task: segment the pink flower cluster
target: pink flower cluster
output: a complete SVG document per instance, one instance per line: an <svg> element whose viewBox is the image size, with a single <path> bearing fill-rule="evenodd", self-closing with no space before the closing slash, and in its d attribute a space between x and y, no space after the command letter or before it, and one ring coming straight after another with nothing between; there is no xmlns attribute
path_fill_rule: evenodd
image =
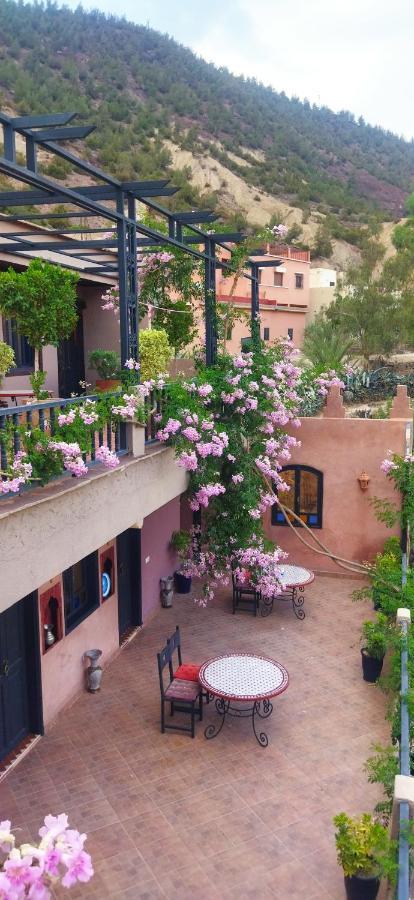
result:
<svg viewBox="0 0 414 900"><path fill-rule="evenodd" d="M87 883L94 874L90 855L84 850L86 835L70 828L67 815L61 814L57 816L48 815L44 818L44 826L39 829L40 844L26 843L17 848L9 819L0 823L0 851L4 856L0 873L0 900L20 900L25 897L34 900L49 900L52 896L53 888L60 884L67 889L78 883Z"/></svg>
<svg viewBox="0 0 414 900"><path fill-rule="evenodd" d="M334 385L339 385L340 389L345 389L345 384L338 376L334 369L327 372L321 373L315 380L316 385L318 385L318 393L322 396L326 396L328 393L330 387Z"/></svg>
<svg viewBox="0 0 414 900"><path fill-rule="evenodd" d="M131 357L125 361L124 366L125 367L131 371L139 371L140 367L140 363Z"/></svg>
<svg viewBox="0 0 414 900"><path fill-rule="evenodd" d="M102 294L101 298L104 302L101 309L113 311L116 316L119 311L119 286L117 285L110 288Z"/></svg>
<svg viewBox="0 0 414 900"><path fill-rule="evenodd" d="M32 474L32 465L27 460L27 454L23 451L18 451L15 456L11 467L11 471L7 477L3 480L0 477L0 494L17 493L20 489L21 486L29 481Z"/></svg>
<svg viewBox="0 0 414 900"><path fill-rule="evenodd" d="M96 412L96 403L90 399L86 399L84 403L76 408L72 407L67 413L60 413L58 416L58 423L59 427L73 424L78 415L84 424L89 425L94 424L99 418Z"/></svg>
<svg viewBox="0 0 414 900"><path fill-rule="evenodd" d="M234 572L236 579L243 581L247 578L252 585L260 592L262 596L269 599L282 592L283 589L280 578L280 571L279 564L282 559L286 558L287 554L278 547L272 552L265 552L261 546L246 548L235 555L236 565Z"/></svg>
<svg viewBox="0 0 414 900"><path fill-rule="evenodd" d="M119 459L114 451L112 451L109 447L105 445L101 445L96 451L95 457L97 461L102 463L106 468L116 468L119 464Z"/></svg>
<svg viewBox="0 0 414 900"><path fill-rule="evenodd" d="M216 497L226 492L225 486L220 483L211 483L202 486L195 494L193 498L190 502L190 507L193 511L197 511L202 507L207 508L212 497Z"/></svg>

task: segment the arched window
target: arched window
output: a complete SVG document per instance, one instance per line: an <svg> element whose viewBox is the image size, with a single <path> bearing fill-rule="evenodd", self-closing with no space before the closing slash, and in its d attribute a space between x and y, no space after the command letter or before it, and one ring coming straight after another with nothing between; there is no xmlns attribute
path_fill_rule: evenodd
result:
<svg viewBox="0 0 414 900"><path fill-rule="evenodd" d="M308 466L292 465L284 468L281 472L282 479L291 487L288 491L278 492L278 496L283 505L294 512L310 528L322 528L323 488L323 472ZM285 517L276 504L272 508L272 514L271 519L272 525L287 525ZM297 525L299 524L292 516L292 522Z"/></svg>

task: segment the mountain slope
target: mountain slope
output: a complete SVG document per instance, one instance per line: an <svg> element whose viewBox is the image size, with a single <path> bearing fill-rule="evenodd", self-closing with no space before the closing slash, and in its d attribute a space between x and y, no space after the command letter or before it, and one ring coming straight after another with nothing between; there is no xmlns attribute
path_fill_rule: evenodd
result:
<svg viewBox="0 0 414 900"><path fill-rule="evenodd" d="M176 181L183 186L179 206L214 203L220 207L228 185L204 181L203 190L194 184L185 187L186 171L177 161L176 147L189 154L190 171L205 158L215 159L218 171L231 173L248 187L249 204L268 206L266 198L275 198L275 213L279 202L303 211L305 222L312 213L332 217L347 227L376 218L400 217L414 180L414 146L387 132L355 121L351 114L333 112L291 99L251 80L236 77L201 60L167 36L100 13L59 9L52 3L31 5L0 0L0 82L2 105L20 114L69 109L79 110L83 120L98 124L81 151L122 178L151 177L172 169ZM64 163L55 161L42 167L52 175L64 179L69 175ZM256 217L259 222L266 217L262 210ZM223 215L230 217L224 202Z"/></svg>

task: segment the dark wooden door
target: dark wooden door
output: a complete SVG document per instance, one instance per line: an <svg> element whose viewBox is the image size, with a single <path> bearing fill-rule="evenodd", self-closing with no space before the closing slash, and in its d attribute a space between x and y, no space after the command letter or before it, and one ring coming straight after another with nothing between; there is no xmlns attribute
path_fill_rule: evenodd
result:
<svg viewBox="0 0 414 900"><path fill-rule="evenodd" d="M22 600L4 612L0 616L0 759L5 757L30 731L28 676L24 600Z"/></svg>
<svg viewBox="0 0 414 900"><path fill-rule="evenodd" d="M131 628L142 623L141 586L141 533L139 529L131 528L117 536L117 570L119 631L120 639Z"/></svg>
<svg viewBox="0 0 414 900"><path fill-rule="evenodd" d="M85 380L84 340L82 308L78 305L78 320L76 326L72 335L66 340L61 341L58 347L58 370L59 396L63 398L67 398L82 391L79 382Z"/></svg>

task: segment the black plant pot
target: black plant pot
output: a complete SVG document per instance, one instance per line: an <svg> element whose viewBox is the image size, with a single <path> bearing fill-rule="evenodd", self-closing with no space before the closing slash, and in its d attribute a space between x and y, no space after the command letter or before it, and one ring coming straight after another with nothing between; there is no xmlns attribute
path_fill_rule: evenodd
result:
<svg viewBox="0 0 414 900"><path fill-rule="evenodd" d="M361 648L363 676L365 681L372 683L377 681L381 673L383 665L383 658L379 659L374 657L369 656L365 648Z"/></svg>
<svg viewBox="0 0 414 900"><path fill-rule="evenodd" d="M374 876L352 875L354 876L344 876L346 894L347 900L375 900L379 891L380 883L380 877Z"/></svg>
<svg viewBox="0 0 414 900"><path fill-rule="evenodd" d="M186 594L191 591L192 579L177 571L174 574L175 584L175 588L176 592L182 594Z"/></svg>

